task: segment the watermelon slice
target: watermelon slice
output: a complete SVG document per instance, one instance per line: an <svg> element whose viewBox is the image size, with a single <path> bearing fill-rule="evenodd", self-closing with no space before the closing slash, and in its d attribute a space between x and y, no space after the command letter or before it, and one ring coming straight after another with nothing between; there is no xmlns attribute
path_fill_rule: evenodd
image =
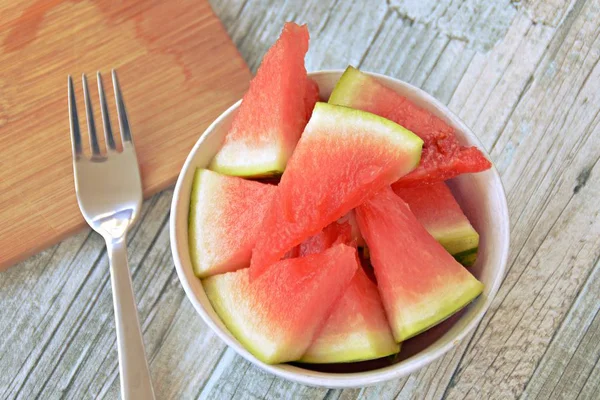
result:
<svg viewBox="0 0 600 400"><path fill-rule="evenodd" d="M361 267L359 267L343 296L336 304L332 312L321 331L303 356L299 361L309 363L336 363L362 361L375 359L398 353L401 349L395 341L392 332L386 318L385 312L376 286L367 276Z"/></svg>
<svg viewBox="0 0 600 400"><path fill-rule="evenodd" d="M229 330L251 353L264 362L271 364L297 360L305 353L319 328L323 326L333 306L342 296L358 267L356 250L343 244L339 244L321 253L301 258L287 259L274 264L259 278L250 283L249 276L249 269L213 276L202 281L204 288L215 311Z"/></svg>
<svg viewBox="0 0 600 400"><path fill-rule="evenodd" d="M195 274L201 278L216 274L232 271L249 266L253 247L262 220L276 191L276 186L261 183L223 175L204 169L197 169L194 178L191 195L189 218L189 234L190 254Z"/></svg>
<svg viewBox="0 0 600 400"><path fill-rule="evenodd" d="M252 80L248 92L245 94L222 147L210 164L209 169L225 174L249 177L265 176L282 173L306 123L310 105L314 98L314 84L308 81L304 61L304 57L308 49L309 36L307 27L287 22L280 37L265 55L256 75ZM306 95L307 87L312 94Z"/></svg>
<svg viewBox="0 0 600 400"><path fill-rule="evenodd" d="M478 172L491 168L491 163L477 148L460 146L455 134L454 129L442 120L429 112L417 106L409 100L381 83L377 79L349 66L340 79L330 97L329 103L346 106L370 112L391 120L403 126L413 132L424 140L423 151L420 165L413 171L399 180L395 186L407 187L433 183L446 180L464 173Z"/></svg>
<svg viewBox="0 0 600 400"><path fill-rule="evenodd" d="M418 221L406 203L388 187L384 189L361 205L356 210L357 220L370 251L371 262L374 268L379 290L395 339L399 342L407 339L433 326L447 318L470 302L482 292L484 286L450 255L425 229Z"/></svg>
<svg viewBox="0 0 600 400"><path fill-rule="evenodd" d="M425 228L445 249L462 263L467 262L471 265L475 260L479 242L479 236L461 209L448 187L444 182L412 188L394 188L395 193L403 199L409 206L414 215Z"/></svg>
<svg viewBox="0 0 600 400"><path fill-rule="evenodd" d="M270 265L281 259L289 250L347 213L384 186L393 182L413 169L418 163L423 141L414 134L393 122L366 112L324 103L317 103L312 115L280 181L277 192L260 230L251 260L251 277L259 276Z"/></svg>

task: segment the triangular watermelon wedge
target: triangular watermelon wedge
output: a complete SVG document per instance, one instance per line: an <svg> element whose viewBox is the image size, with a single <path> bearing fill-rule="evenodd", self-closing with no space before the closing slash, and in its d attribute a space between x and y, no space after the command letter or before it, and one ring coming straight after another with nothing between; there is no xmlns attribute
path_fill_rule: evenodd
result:
<svg viewBox="0 0 600 400"><path fill-rule="evenodd" d="M446 183L440 182L435 184L409 188L403 188L393 187L394 192L406 202L417 219L434 238L451 254L460 262L467 266L471 265L475 260L479 242L479 236L460 207Z"/></svg>
<svg viewBox="0 0 600 400"><path fill-rule="evenodd" d="M418 163L423 142L415 135L396 123L366 112L318 102L309 121L281 179L276 193L258 236L251 260L251 277L258 277L270 265L278 261L291 249L309 237L321 231L324 227L340 218L379 190L412 170Z"/></svg>
<svg viewBox="0 0 600 400"><path fill-rule="evenodd" d="M359 266L355 248L339 244L321 253L301 258L287 259L274 264L263 275L251 282L249 278L249 269L213 276L202 281L204 288L215 311L232 334L256 357L266 363L272 364L297 360L304 354L328 316L333 306L341 297Z"/></svg>
<svg viewBox="0 0 600 400"><path fill-rule="evenodd" d="M307 27L288 22L284 27L280 37L265 55L256 75L252 80L232 123L223 145L210 164L209 169L228 175L251 177L267 176L283 172L306 123L316 99L314 95L315 83L308 81L304 61L304 57L308 49L309 36Z"/></svg>
<svg viewBox="0 0 600 400"><path fill-rule="evenodd" d="M300 361L308 363L340 363L370 360L384 357L400 352L400 347L395 341L386 317L377 287L367 276L361 267L359 267L343 296L335 305L331 314L317 336Z"/></svg>
<svg viewBox="0 0 600 400"><path fill-rule="evenodd" d="M403 341L437 324L450 316L476 298L483 291L483 285L450 255L425 229L418 221L405 202L388 187L360 205L356 210L357 222L370 250L370 259L373 266L382 300L396 341Z"/></svg>
<svg viewBox="0 0 600 400"><path fill-rule="evenodd" d="M465 173L479 172L491 168L491 163L477 148L461 146L456 137L454 129L442 120L384 85L375 78L349 66L340 79L330 97L329 103L346 106L370 112L391 120L413 132L424 140L423 151L420 164L415 170L400 179L395 185L399 187L409 187L440 182Z"/></svg>
<svg viewBox="0 0 600 400"><path fill-rule="evenodd" d="M276 186L224 175L204 169L196 169L191 194L188 232L189 236L190 255L195 274L202 278L221 273L234 271L249 266L252 251L260 225L276 191Z"/></svg>

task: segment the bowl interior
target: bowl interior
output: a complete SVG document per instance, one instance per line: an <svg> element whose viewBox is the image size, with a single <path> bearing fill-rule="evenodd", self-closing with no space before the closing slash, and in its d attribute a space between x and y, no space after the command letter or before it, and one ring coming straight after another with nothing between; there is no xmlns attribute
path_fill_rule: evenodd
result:
<svg viewBox="0 0 600 400"><path fill-rule="evenodd" d="M454 346L475 327L487 309L503 278L508 252L508 235L509 223L505 197L499 175L494 168L483 173L464 175L452 180L450 186L465 213L480 235L479 253L476 263L470 270L485 286L483 294L466 308L436 327L404 343L399 357L362 363L306 367L292 364L268 365L256 359L230 334L213 310L200 282L193 272L188 249L188 212L193 175L196 168L205 168L219 149L231 122L233 114L241 102L238 102L222 114L203 134L187 158L176 185L171 214L171 244L176 269L185 292L197 311L208 325L230 346L242 356L267 371L284 378L310 385L333 387L354 387L367 385L407 375L435 360ZM465 145L474 145L483 150L482 145L470 130L442 104L421 90L403 82L381 75L373 74L391 88L443 119L456 129L459 140ZM319 83L321 98L327 100L343 70L317 72L309 75Z"/></svg>

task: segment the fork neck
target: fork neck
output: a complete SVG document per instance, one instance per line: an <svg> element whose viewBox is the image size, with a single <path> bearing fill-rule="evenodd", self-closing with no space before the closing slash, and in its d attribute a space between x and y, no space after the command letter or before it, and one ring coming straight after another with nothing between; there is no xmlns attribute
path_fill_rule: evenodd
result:
<svg viewBox="0 0 600 400"><path fill-rule="evenodd" d="M126 232L121 235L122 236L116 237L112 237L105 235L104 236L109 255L110 253L122 251L126 250L127 242L126 236Z"/></svg>
<svg viewBox="0 0 600 400"><path fill-rule="evenodd" d="M136 215L134 207L128 207L126 208L94 220L93 226L106 240L107 244L111 241L121 241L125 240L127 232L129 228L135 219Z"/></svg>

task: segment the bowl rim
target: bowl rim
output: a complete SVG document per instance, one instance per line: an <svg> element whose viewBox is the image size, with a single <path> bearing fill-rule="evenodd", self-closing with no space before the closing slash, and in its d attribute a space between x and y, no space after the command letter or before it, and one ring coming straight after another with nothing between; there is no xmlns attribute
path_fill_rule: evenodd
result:
<svg viewBox="0 0 600 400"><path fill-rule="evenodd" d="M220 327L211 317L199 301L186 277L182 260L177 244L176 217L180 208L190 206L180 201L184 175L192 166L195 155L210 133L235 111L241 103L241 98L218 116L201 135L189 153L179 174L171 203L169 231L171 251L178 277L187 297L197 312L214 333L238 354L263 370L285 379L310 386L334 388L347 388L368 386L409 375L422 368L439 358L458 345L478 325L493 301L505 277L510 241L510 224L505 191L499 174L494 164L490 170L494 184L498 186L500 207L499 213L504 225L501 229L503 248L501 249L497 276L481 309L463 329L457 333L455 338L442 346L431 350L426 349L408 359L409 363L401 363L362 372L340 373L324 372L301 369L304 373L284 368L287 364L268 365L257 359ZM481 142L468 126L445 105L425 91L406 82L386 75L360 70L365 73L383 81L391 81L410 90L414 91L424 100L445 116L457 130L459 130L490 159L489 155ZM311 72L307 75L312 78L324 75L343 75L344 69L329 69Z"/></svg>

